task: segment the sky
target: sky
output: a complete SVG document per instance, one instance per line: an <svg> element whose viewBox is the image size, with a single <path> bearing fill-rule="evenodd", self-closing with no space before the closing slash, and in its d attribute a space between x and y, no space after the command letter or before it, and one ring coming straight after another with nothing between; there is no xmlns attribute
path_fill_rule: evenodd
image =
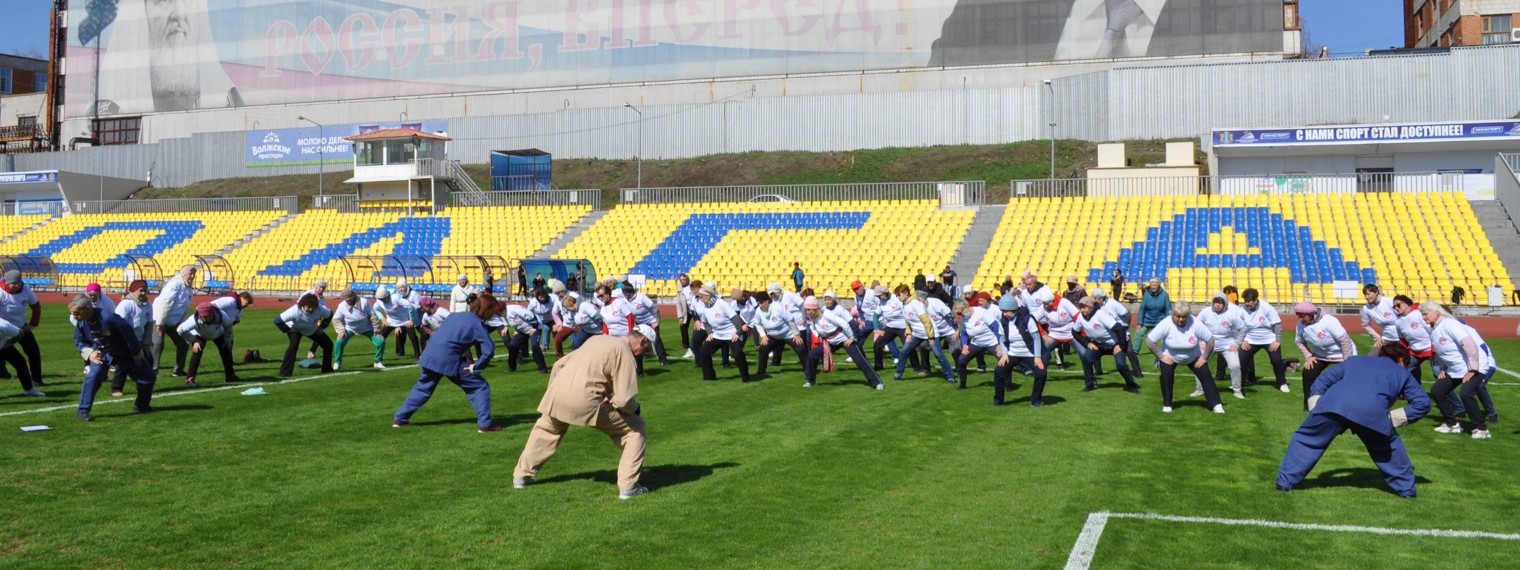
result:
<svg viewBox="0 0 1520 570"><path fill-rule="evenodd" d="M1402 46L1402 0L1301 0L1302 15L1315 45L1329 45L1334 56L1358 56L1367 49L1380 49L1392 46ZM0 53L12 54L28 52L47 53L49 18L52 2L48 0L0 0L5 6L11 22L7 27L7 33L0 35ZM88 0L72 0L82 4Z"/></svg>

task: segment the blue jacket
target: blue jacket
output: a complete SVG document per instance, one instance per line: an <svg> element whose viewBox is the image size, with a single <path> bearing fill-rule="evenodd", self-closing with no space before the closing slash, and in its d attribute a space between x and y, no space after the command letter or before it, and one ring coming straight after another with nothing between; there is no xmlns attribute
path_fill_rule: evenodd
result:
<svg viewBox="0 0 1520 570"><path fill-rule="evenodd" d="M419 360L419 364L424 368L448 377L457 378L463 376L463 369L468 361L470 350L478 345L481 351L481 357L473 363L475 371L479 372L487 367L494 354L494 343L480 318L471 312L456 312L447 317L431 337Z"/></svg>
<svg viewBox="0 0 1520 570"><path fill-rule="evenodd" d="M83 356L85 349L92 349L104 353L108 363L118 361L129 362L142 354L142 347L130 323L117 314L111 314L102 318L102 312L97 309L91 318L79 321L75 326L74 337L76 348Z"/></svg>
<svg viewBox="0 0 1520 570"><path fill-rule="evenodd" d="M1408 422L1413 423L1428 414L1431 403L1424 389L1405 368L1386 358L1370 356L1354 356L1322 373L1310 389L1310 396L1320 396L1311 414L1331 414L1391 437L1396 432L1389 416L1389 407L1400 398L1409 402L1404 411Z"/></svg>
<svg viewBox="0 0 1520 570"><path fill-rule="evenodd" d="M804 272L799 268L793 271L791 275L795 285L801 286L803 282L804 278Z"/></svg>
<svg viewBox="0 0 1520 570"><path fill-rule="evenodd" d="M1139 312L1139 318L1140 326L1150 328L1167 318L1172 306L1169 296L1165 289L1158 288L1157 292L1153 294L1148 287L1142 290L1142 300Z"/></svg>

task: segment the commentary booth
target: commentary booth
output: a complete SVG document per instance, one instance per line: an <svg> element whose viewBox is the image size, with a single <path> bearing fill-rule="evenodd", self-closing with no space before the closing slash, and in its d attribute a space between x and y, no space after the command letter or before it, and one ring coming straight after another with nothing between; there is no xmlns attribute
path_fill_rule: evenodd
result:
<svg viewBox="0 0 1520 570"><path fill-rule="evenodd" d="M523 259L519 261L523 269L523 273L530 286L532 282L538 275L542 275L546 281L550 279L557 279L566 284L568 290L579 292L583 295L594 290L596 284L600 279L595 267L589 260L581 259ZM584 280L578 277L584 269Z"/></svg>

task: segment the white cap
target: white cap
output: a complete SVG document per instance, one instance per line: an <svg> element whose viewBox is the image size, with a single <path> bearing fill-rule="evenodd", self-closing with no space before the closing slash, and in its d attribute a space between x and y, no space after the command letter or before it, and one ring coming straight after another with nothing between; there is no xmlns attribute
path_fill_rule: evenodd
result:
<svg viewBox="0 0 1520 570"><path fill-rule="evenodd" d="M825 291L822 296L825 298L828 298L837 300L837 296L834 291Z"/></svg>
<svg viewBox="0 0 1520 570"><path fill-rule="evenodd" d="M375 293L374 298L382 300L390 298L390 292L387 288L383 287L378 287Z"/></svg>
<svg viewBox="0 0 1520 570"><path fill-rule="evenodd" d="M468 279L468 276L465 274L459 274L456 280L457 281L464 281Z"/></svg>
<svg viewBox="0 0 1520 570"><path fill-rule="evenodd" d="M778 293L782 290L779 284L772 282L767 287L767 293Z"/></svg>
<svg viewBox="0 0 1520 570"><path fill-rule="evenodd" d="M656 337L656 332L650 325L640 324L635 326L634 330L652 342Z"/></svg>

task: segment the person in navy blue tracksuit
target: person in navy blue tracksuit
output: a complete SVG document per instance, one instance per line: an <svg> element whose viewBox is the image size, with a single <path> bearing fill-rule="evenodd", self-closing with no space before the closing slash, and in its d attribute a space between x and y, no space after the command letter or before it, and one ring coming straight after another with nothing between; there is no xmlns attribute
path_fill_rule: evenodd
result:
<svg viewBox="0 0 1520 570"><path fill-rule="evenodd" d="M81 295L71 302L69 308L71 314L77 321L74 332L74 340L77 348L89 367L81 388L77 418L82 421L94 421L90 413L96 393L105 381L110 368L115 367L133 379L136 384L135 408L138 413L153 412L150 403L158 372L150 353L145 353L130 323L117 314L102 314L87 296Z"/></svg>
<svg viewBox="0 0 1520 570"><path fill-rule="evenodd" d="M1414 470L1396 428L1419 420L1428 413L1431 403L1427 394L1405 367L1409 357L1408 350L1398 343L1384 343L1378 356L1356 356L1323 373L1310 388L1310 414L1292 437L1278 475L1276 485L1279 490L1289 491L1303 480L1335 438L1349 429L1360 438L1393 491L1401 497L1412 498L1416 495ZM1389 406L1401 398L1409 402L1405 407L1389 410Z"/></svg>
<svg viewBox="0 0 1520 570"><path fill-rule="evenodd" d="M432 335L428 345L419 358L421 370L418 380L393 419L392 427L401 427L409 423L410 417L430 399L440 379L446 377L461 388L476 411L479 432L501 431L501 427L493 424L491 413L491 392L489 384L479 373L489 365L494 353L494 343L485 327L482 316L491 317L500 312L501 305L491 294L482 293L469 303L469 311L452 313ZM480 358L471 363L468 356L477 348L480 352Z"/></svg>

